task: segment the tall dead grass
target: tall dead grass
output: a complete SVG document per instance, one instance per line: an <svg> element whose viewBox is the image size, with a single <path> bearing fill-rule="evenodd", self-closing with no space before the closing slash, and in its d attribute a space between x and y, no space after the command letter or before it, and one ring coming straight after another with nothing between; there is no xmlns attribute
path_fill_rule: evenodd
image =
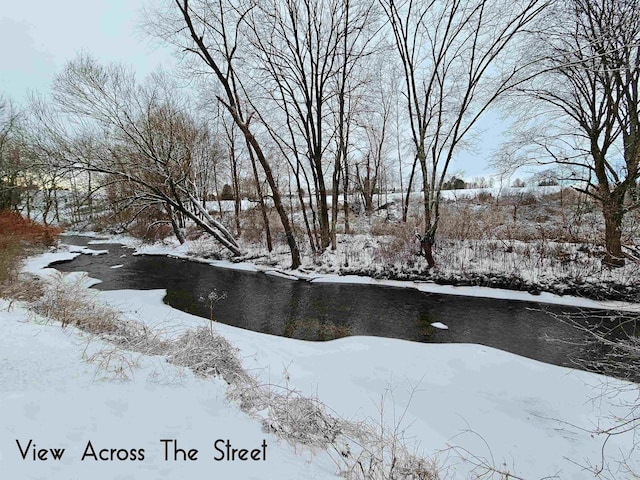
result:
<svg viewBox="0 0 640 480"><path fill-rule="evenodd" d="M73 326L109 344L90 349L84 359L97 366L96 377L107 380L125 381L133 377L138 363L134 354L151 355L164 355L171 364L189 369L201 377L220 376L229 386L227 393L230 400L238 403L241 410L262 422L264 428L297 448L301 446L325 449L334 461L342 477L354 480L385 480L391 478L403 478L417 480L437 480L439 476L435 461L413 453L399 426L386 427L382 422L370 421L355 422L343 419L333 413L317 399L308 397L289 387L288 381L283 385L264 384L243 368L238 349L212 329L205 327L189 330L174 339L166 339L140 322L124 319L122 313L100 302L84 285L84 278L60 275L48 281L44 294L31 305L36 312L60 323L62 327Z"/></svg>
<svg viewBox="0 0 640 480"><path fill-rule="evenodd" d="M61 230L55 227L45 226L24 218L17 212L2 209L0 213L0 296L12 297L21 290L16 284L21 259L30 251L37 248L41 249L55 244L57 236Z"/></svg>

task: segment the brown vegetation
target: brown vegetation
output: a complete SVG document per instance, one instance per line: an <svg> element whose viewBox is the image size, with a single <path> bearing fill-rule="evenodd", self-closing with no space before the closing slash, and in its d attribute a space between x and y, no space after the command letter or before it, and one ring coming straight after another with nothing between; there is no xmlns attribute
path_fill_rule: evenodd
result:
<svg viewBox="0 0 640 480"><path fill-rule="evenodd" d="M56 236L60 233L60 229L39 224L31 220L23 218L19 213L7 210L0 210L0 296L4 296L10 285L11 281L15 279L20 261L31 248L42 248L55 244Z"/></svg>

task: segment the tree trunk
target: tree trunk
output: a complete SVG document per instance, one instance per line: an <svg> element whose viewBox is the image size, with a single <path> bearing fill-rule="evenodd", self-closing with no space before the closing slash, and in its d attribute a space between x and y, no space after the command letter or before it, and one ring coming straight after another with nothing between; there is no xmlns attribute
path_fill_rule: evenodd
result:
<svg viewBox="0 0 640 480"><path fill-rule="evenodd" d="M246 139L251 145L265 173L267 181L271 188L275 207L277 211L284 229L290 251L292 263L290 268L294 270L301 266L300 255L294 233L286 211L282 203L281 198L272 170L265 157L263 152L258 143L246 124L239 118L235 110L229 110Z"/></svg>
<svg viewBox="0 0 640 480"><path fill-rule="evenodd" d="M169 204L164 204L174 233L176 237L180 244L184 244L186 240L175 219L173 212L173 210Z"/></svg>
<svg viewBox="0 0 640 480"><path fill-rule="evenodd" d="M422 236L417 235L418 239L420 243L421 251L424 255L427 261L429 269L437 267L433 255L433 248L435 235L429 232L427 232Z"/></svg>
<svg viewBox="0 0 640 480"><path fill-rule="evenodd" d="M239 178L237 166L237 160L235 154L235 149L233 146L230 150L230 159L231 163L232 179L234 195L234 214L236 229L236 235L239 237L241 234L241 224L240 220L241 204L241 194L239 184Z"/></svg>
<svg viewBox="0 0 640 480"><path fill-rule="evenodd" d="M342 164L340 156L341 156L341 149L339 149L334 164L334 169L332 177L332 200L331 223L330 233L331 241L331 249L335 251L337 247L337 235L336 228L337 230L338 207L338 198L340 193L339 188Z"/></svg>
<svg viewBox="0 0 640 480"><path fill-rule="evenodd" d="M408 183L407 189L406 196L403 203L402 222L406 223L407 221L410 199L410 195L413 184L418 158L419 157L415 156Z"/></svg>
<svg viewBox="0 0 640 480"><path fill-rule="evenodd" d="M625 263L621 240L622 230L622 221L624 213L624 208L622 204L614 199L608 199L603 205L603 212L605 223L605 245L606 251L603 263L608 266L615 267L623 266Z"/></svg>
<svg viewBox="0 0 640 480"><path fill-rule="evenodd" d="M252 147L248 140L246 142L253 171L257 194L265 231L265 236L268 252L272 252L273 249L271 232L267 209L266 205L264 201L264 197L260 183L258 172Z"/></svg>
<svg viewBox="0 0 640 480"><path fill-rule="evenodd" d="M349 179L348 174L349 176L348 165L346 155L344 155L344 163L343 186L343 202L344 222L345 234L350 234L349 215L349 203L348 199Z"/></svg>
<svg viewBox="0 0 640 480"><path fill-rule="evenodd" d="M427 242L426 241L424 251L426 260L427 260L428 266L431 270L431 268L435 268L436 264L432 252L433 244L429 242Z"/></svg>
<svg viewBox="0 0 640 480"><path fill-rule="evenodd" d="M328 208L327 201L327 193L322 166L322 160L320 155L317 155L314 160L314 164L316 171L317 183L319 198L320 248L323 250L330 246L330 229Z"/></svg>

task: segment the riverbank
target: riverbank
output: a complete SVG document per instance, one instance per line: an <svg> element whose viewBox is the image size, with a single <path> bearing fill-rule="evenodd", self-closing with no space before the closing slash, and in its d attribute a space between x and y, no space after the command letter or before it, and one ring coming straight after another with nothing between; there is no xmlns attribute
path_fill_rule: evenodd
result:
<svg viewBox="0 0 640 480"><path fill-rule="evenodd" d="M298 270L288 270L286 252L277 252L269 256L224 258L218 252L212 256L211 252L217 252L214 242L204 239L189 241L182 245L172 241L159 242L148 244L126 236L112 236L88 241L90 247L97 248L104 243L119 243L132 248L137 255L165 255L213 265L218 267L259 272L291 279L314 282L349 283L384 285L400 288L409 288L429 293L526 301L557 305L566 305L585 308L640 312L640 280L630 280L622 284L612 278L579 283L566 278L542 279L537 283L513 276L505 277L498 274L484 274L469 272L462 274L452 274L442 270L433 271L423 270L419 274L410 270L400 272L396 269L383 269L379 265L344 268L325 259L335 259L337 254L329 252L324 253L325 261L318 264L308 262ZM81 234L87 236L100 234ZM64 243L64 235L60 241Z"/></svg>
<svg viewBox="0 0 640 480"><path fill-rule="evenodd" d="M461 479L486 472L489 466L526 478L539 478L549 475L571 480L584 478L586 466L600 466L604 435L593 431L596 424L600 433L615 422L637 398L637 385L571 369L552 366L479 345L431 345L369 337L348 338L324 343L311 343L256 333L216 323L212 328L238 348L245 370L253 373L260 383L294 391L323 402L338 416L355 421L381 422L427 456L436 456L442 478ZM139 357L127 382L96 379L94 366L81 361L86 340L72 328L61 332L59 328L14 306L12 311L0 311L4 334L0 338L2 360L15 368L3 370L2 422L3 428L0 463L17 478L37 478L44 465L19 460L13 436L26 431L43 446L54 441L74 452L90 439L111 447L146 448L150 455L143 464L108 463L100 468L71 459L48 473L47 478L67 478L74 475L110 478L117 474L139 478L209 478L213 472L236 478L335 478L335 467L322 451L300 445L293 448L266 437L275 454L258 471L231 464L210 464L205 461L186 464L163 463L156 438L179 438L190 446L208 445L213 435L243 437L248 445L264 437L257 423L240 414L235 403L224 403L224 385L215 379L196 380L189 371L175 369L160 358ZM97 301L117 309L126 318L144 323L149 330L174 337L209 323L163 304L164 290L128 291L93 292ZM604 451L605 469L615 478L629 478L629 468L637 469L639 460L634 448L633 431L609 438ZM41 266L76 254L67 252L44 255L30 261L27 270L40 275L59 275ZM21 379L34 380L24 387ZM42 398L51 399L45 406L40 403ZM24 405L41 406L27 411ZM616 390L617 396L601 395Z"/></svg>

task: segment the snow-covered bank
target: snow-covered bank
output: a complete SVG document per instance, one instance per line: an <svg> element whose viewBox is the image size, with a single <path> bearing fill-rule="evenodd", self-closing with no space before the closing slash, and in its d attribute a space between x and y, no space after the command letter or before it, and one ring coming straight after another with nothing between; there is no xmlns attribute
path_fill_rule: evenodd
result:
<svg viewBox="0 0 640 480"><path fill-rule="evenodd" d="M215 324L215 329L240 349L246 369L259 374L265 382L286 384L310 396L316 396L345 419L379 419L383 407L385 421L392 426L403 416L401 426L419 449L429 456L454 444L484 458L494 457L497 467L505 463L511 471L526 478L538 478L556 473L562 479L584 479L585 472L572 462L598 462L603 439L578 429L609 425L611 415L626 413L619 403L635 401L638 392L635 386L605 377L541 363L487 347L475 345L432 345L372 337L353 337L322 343L313 343L277 337L244 330L222 324ZM136 311L135 317L171 335L203 323L203 319L177 311L162 303L163 290L150 291L111 291L100 293L110 304L131 312ZM627 452L633 447L633 435L612 438L607 446L607 460L615 468L618 451ZM442 460L451 471L451 478L466 478L473 466L459 463L454 450L442 454ZM618 387L629 390L616 398L597 398L605 387ZM636 454L634 458L636 469L640 460Z"/></svg>
<svg viewBox="0 0 640 480"><path fill-rule="evenodd" d="M591 435L588 430L609 425L613 416L626 414L623 402L637 402L637 386L605 377L549 365L478 345L429 345L381 338L353 337L325 343L312 343L260 334L216 323L214 329L240 348L245 367L270 383L281 383L318 398L346 419L379 419L381 406L386 422L406 429L405 436L427 455L446 450L449 443L460 448L441 453L441 462L452 480L466 478L473 466L457 458L464 449L479 457L493 458L493 464L528 479L552 475L565 479L582 479L589 476L579 465L600 462L600 450L605 437ZM216 380L201 381L156 359L145 359L134 370L134 380L124 384L91 381L82 385L81 405L98 404L96 415L81 416L79 423L66 419L81 432L68 440L74 443L83 434L102 435L104 417L116 427L105 427L105 443L132 440L132 448L152 434L162 434L162 427L180 438L194 428L196 439L206 440L211 430L229 432L241 414L222 403L221 390L215 390ZM125 312L126 317L141 321L170 337L208 322L162 304L163 290L95 292L98 298ZM283 461L291 468L281 471L277 463L264 465L258 478L331 478L336 469L324 455L314 455L311 466L295 455ZM613 470L612 478L631 478L617 462L631 451L635 442L632 433L610 438L605 451L607 463ZM32 414L18 399L11 412L11 436L23 425L33 431L65 431L63 421L47 424L47 417L36 416L46 427L39 427L29 419ZM129 478L201 478L195 470L192 477L181 465L157 465L150 460L147 469ZM159 395L168 401L155 400L159 387L148 379L159 366L172 384ZM49 343L58 346L62 342L56 327L38 326L37 337L47 337L56 332ZM48 357L69 359L74 353L47 350L45 345L33 344ZM21 366L26 359L3 353L15 350L0 348L0 359ZM58 404L69 398L66 391L74 391L73 383L59 379L63 386L58 395ZM640 470L638 453L633 451L627 462L636 471ZM112 389L118 392L104 407L100 396ZM252 478L250 474L231 468L232 478ZM2 445L3 462L17 447ZM618 397L600 396L607 388L620 390ZM42 403L42 397L33 391L30 404ZM56 363L41 363L34 369L45 371ZM76 370L68 370L81 381L89 379ZM82 352L82 342L71 336L78 351ZM78 405L66 403L70 417ZM218 465L208 465L210 475L216 475ZM20 320L3 315L0 322ZM19 382L15 376L3 383ZM90 368L94 368L80 363L77 369ZM184 405L186 414L175 405ZM176 382L176 376L188 383ZM216 400L204 400L208 394ZM22 467L23 460L13 466Z"/></svg>
<svg viewBox="0 0 640 480"><path fill-rule="evenodd" d="M359 275L341 275L329 273L320 273L304 269L291 270L246 262L233 262L226 260L215 260L199 257L190 252L191 245L187 243L182 245L160 244L147 245L125 237L117 237L112 239L94 240L89 243L96 246L105 243L121 243L135 249L135 255L165 255L199 262L222 268L259 272L292 280L302 280L314 283L341 283L389 286L397 288L409 288L427 293L513 300L596 309L613 310L633 312L640 312L640 303L595 300L569 295L559 295L548 292L538 292L534 294L524 291L476 286L465 286L445 285L430 281L413 281L382 279ZM97 251L90 250L88 253L96 254Z"/></svg>
<svg viewBox="0 0 640 480"><path fill-rule="evenodd" d="M190 371L167 364L164 358L130 354L114 355L113 362L123 362L131 378L126 381L102 379L104 371L97 363L82 360L96 352L111 351L109 345L88 338L71 327L64 331L57 325L44 324L42 319L18 306L7 310L8 303L0 301L0 433L0 470L3 478L62 480L73 478L110 479L204 479L213 478L266 479L334 478L334 465L327 456L319 452L312 457L309 452L298 452L273 436L262 432L260 426L225 400L226 383L219 379L198 379ZM213 447L218 438L224 441L217 444L224 451L227 438L234 447L260 450L266 440L266 461L216 460L221 454ZM196 460L186 460L179 451L174 461L173 445L162 441L176 439L178 449L197 449ZM33 455L42 449L64 449L61 460L53 460L51 452L35 460ZM165 461L165 444L169 447L169 459Z"/></svg>

